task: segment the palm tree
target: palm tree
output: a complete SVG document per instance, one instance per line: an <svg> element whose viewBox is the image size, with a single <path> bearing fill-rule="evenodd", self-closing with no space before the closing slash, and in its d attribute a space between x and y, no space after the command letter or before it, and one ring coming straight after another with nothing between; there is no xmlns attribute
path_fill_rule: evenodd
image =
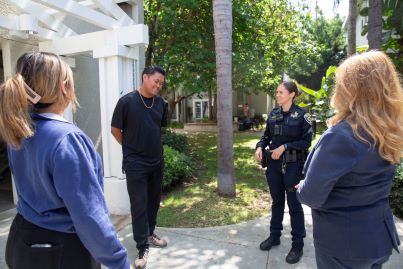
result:
<svg viewBox="0 0 403 269"><path fill-rule="evenodd" d="M217 83L217 96L218 102L217 107L218 129L218 193L224 196L235 197L236 193L234 169L233 150L232 103L232 0L213 0L213 9L214 27L215 41L216 61Z"/></svg>
<svg viewBox="0 0 403 269"><path fill-rule="evenodd" d="M348 46L347 51L348 55L352 55L355 54L356 50L356 22L358 13L357 10L357 0L349 0L349 12L347 22L347 32Z"/></svg>
<svg viewBox="0 0 403 269"><path fill-rule="evenodd" d="M367 37L368 41L369 49L381 49L382 39L382 0L369 0L368 15L368 33Z"/></svg>

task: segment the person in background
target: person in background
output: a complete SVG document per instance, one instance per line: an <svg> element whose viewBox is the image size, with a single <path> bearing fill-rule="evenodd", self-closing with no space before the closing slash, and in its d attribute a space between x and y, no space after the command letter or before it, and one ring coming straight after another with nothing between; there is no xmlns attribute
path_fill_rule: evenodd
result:
<svg viewBox="0 0 403 269"><path fill-rule="evenodd" d="M402 156L403 144L403 98L401 85L396 70L388 56L382 52L370 51L346 59L337 69L335 91L330 103L337 114L328 121L330 127L322 136L310 154L304 169L305 179L298 185L297 196L300 201L312 208L314 242L317 267L321 269L380 269L390 256L393 248L398 251L399 240L389 203L389 195L397 164Z"/></svg>
<svg viewBox="0 0 403 269"><path fill-rule="evenodd" d="M303 239L305 236L304 214L302 206L297 200L294 186L298 183L302 176L302 170L307 152L312 140L312 133L309 115L302 109L293 103L294 98L298 95L298 89L296 83L289 81L284 81L277 87L276 94L276 100L279 105L270 112L264 134L256 146L255 158L261 162L264 153L268 163L262 164L267 166L266 175L272 199L272 213L270 223L270 236L259 245L261 250L270 250L272 247L280 244L280 240L285 204L285 195L287 198L287 202L291 219L291 225L292 245L291 249L286 257L286 262L292 264L297 263L301 258L303 254Z"/></svg>
<svg viewBox="0 0 403 269"><path fill-rule="evenodd" d="M250 117L250 108L248 103L245 103L243 107L243 114L245 118L246 119Z"/></svg>
<svg viewBox="0 0 403 269"><path fill-rule="evenodd" d="M17 214L11 226L6 246L6 263L10 269L73 269L99 268L101 263L112 269L127 269L131 267L127 256L127 252L118 239L109 217L103 194L103 180L101 160L89 138L77 127L63 118L63 113L69 104L76 105L72 72L68 65L53 53L24 53L17 61L16 74L0 86L0 134L8 146L9 162L18 195Z"/></svg>
<svg viewBox="0 0 403 269"><path fill-rule="evenodd" d="M118 143L122 145L123 155L123 169L126 173L128 194L130 198L133 234L138 253L135 263L136 268L146 268L150 244L157 247L167 247L167 242L155 234L156 220L160 204L162 187L164 161L163 160L163 149L161 139L161 127L167 127L167 103L158 94L165 81L165 72L160 66L145 67L142 76L142 84L138 90L129 93L120 98L114 111L111 126L111 131Z"/></svg>

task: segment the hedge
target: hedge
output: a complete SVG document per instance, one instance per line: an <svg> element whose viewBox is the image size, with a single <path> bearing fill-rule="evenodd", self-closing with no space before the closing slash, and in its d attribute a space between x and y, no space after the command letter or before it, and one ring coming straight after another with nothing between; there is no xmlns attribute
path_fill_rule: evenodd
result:
<svg viewBox="0 0 403 269"><path fill-rule="evenodd" d="M165 162L164 171L163 186L163 190L166 190L175 185L192 176L194 167L192 162L190 158L184 154L164 144L164 164Z"/></svg>
<svg viewBox="0 0 403 269"><path fill-rule="evenodd" d="M390 197L390 204L393 210L394 214L400 218L403 218L403 162L402 160L398 166L397 165L397 170L393 181L392 186Z"/></svg>
<svg viewBox="0 0 403 269"><path fill-rule="evenodd" d="M164 129L162 133L162 144L170 147L182 153L186 153L186 152L188 148L188 142L186 136L179 134L176 133L168 129Z"/></svg>

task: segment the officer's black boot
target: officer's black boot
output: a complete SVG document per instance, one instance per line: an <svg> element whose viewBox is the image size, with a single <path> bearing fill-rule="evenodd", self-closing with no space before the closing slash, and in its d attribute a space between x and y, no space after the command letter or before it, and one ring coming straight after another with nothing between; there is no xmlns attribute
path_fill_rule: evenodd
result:
<svg viewBox="0 0 403 269"><path fill-rule="evenodd" d="M260 249L264 251L267 251L271 249L272 247L280 244L280 240L279 238L269 237L260 244Z"/></svg>
<svg viewBox="0 0 403 269"><path fill-rule="evenodd" d="M290 264L294 264L298 262L300 262L299 261L303 255L303 251L302 247L292 247L290 251L286 257L286 262Z"/></svg>

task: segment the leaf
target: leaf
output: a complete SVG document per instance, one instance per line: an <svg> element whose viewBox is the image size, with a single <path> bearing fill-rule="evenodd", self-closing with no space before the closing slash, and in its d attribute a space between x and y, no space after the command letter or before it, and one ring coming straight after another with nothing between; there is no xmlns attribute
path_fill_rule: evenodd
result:
<svg viewBox="0 0 403 269"><path fill-rule="evenodd" d="M363 52L368 50L369 48L369 46L368 45L364 45L362 46L356 47L356 51L359 52Z"/></svg>
<svg viewBox="0 0 403 269"><path fill-rule="evenodd" d="M321 94L317 92L302 85L298 85L301 90L310 95L315 97L315 99L319 99L321 96Z"/></svg>
<svg viewBox="0 0 403 269"><path fill-rule="evenodd" d="M359 15L360 13L360 16L364 17L368 16L368 12L369 8L368 7L364 7L366 8L361 9Z"/></svg>
<svg viewBox="0 0 403 269"><path fill-rule="evenodd" d="M299 105L298 106L302 108L307 107L313 105L310 103L301 102L297 104Z"/></svg>
<svg viewBox="0 0 403 269"><path fill-rule="evenodd" d="M337 70L337 67L335 66L329 66L329 67L326 72L326 78L329 78L330 76L335 74Z"/></svg>
<svg viewBox="0 0 403 269"><path fill-rule="evenodd" d="M365 36L368 32L368 24L366 24L365 26L364 24L361 34L361 36Z"/></svg>

